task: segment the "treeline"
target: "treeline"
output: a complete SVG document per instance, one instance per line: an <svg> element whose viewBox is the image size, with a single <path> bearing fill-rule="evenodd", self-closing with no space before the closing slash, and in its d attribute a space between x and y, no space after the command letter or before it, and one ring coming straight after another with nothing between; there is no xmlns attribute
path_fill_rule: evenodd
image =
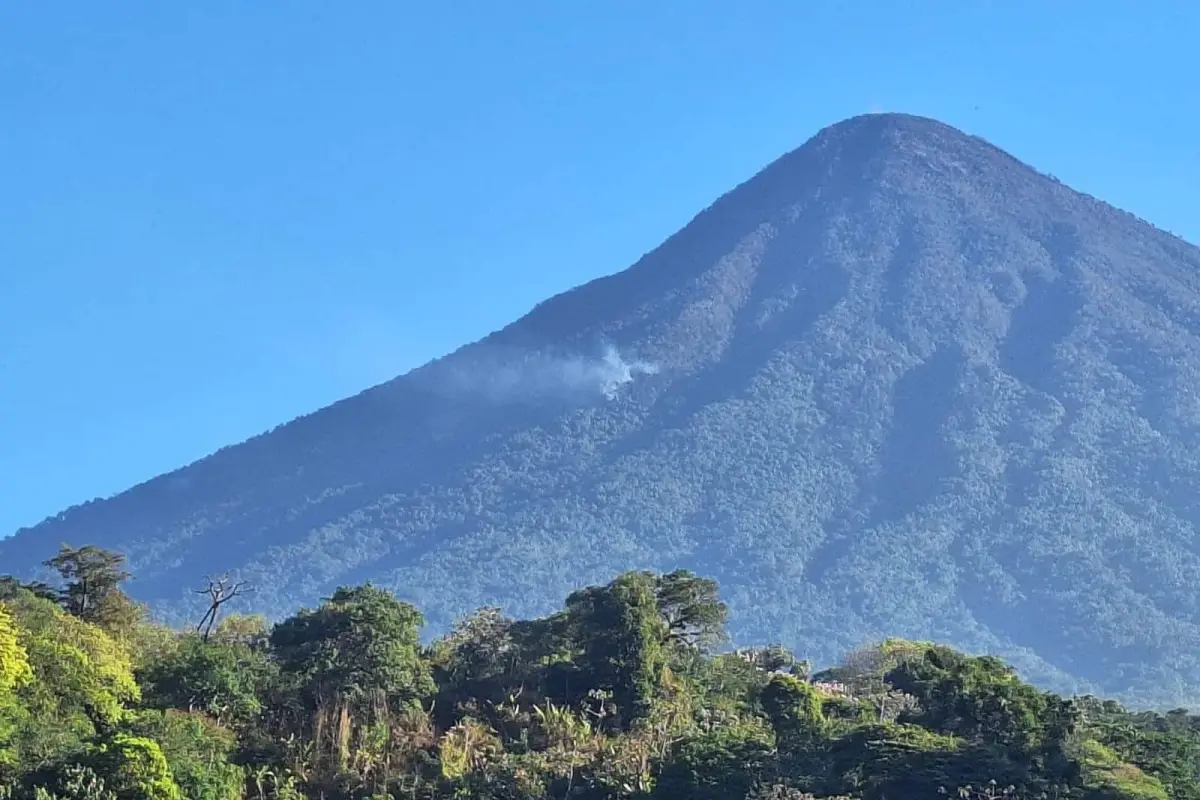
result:
<svg viewBox="0 0 1200 800"><path fill-rule="evenodd" d="M174 631L155 624L120 588L127 577L122 556L95 548L64 549L48 563L62 576L57 586L0 578L0 798L7 800L226 800L493 798L499 800L556 798L670 800L797 800L810 797L904 800L915 797L1200 800L1200 719L1183 712L1138 715L1094 698L1065 699L1031 688L996 658L967 656L934 644L891 640L856 651L836 668L813 675L807 663L782 648L723 650L726 611L714 582L683 571L662 575L636 571L569 595L561 611L543 619L513 621L494 608L480 609L427 648L420 641L420 611L371 585L341 588L319 605L270 626L261 618L221 613L240 588L223 582L212 583L210 612L193 631Z"/></svg>

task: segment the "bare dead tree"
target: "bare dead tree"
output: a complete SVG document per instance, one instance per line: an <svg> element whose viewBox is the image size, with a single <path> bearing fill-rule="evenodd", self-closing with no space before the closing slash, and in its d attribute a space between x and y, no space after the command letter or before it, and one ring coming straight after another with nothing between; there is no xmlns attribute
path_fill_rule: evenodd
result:
<svg viewBox="0 0 1200 800"><path fill-rule="evenodd" d="M202 641L207 642L211 631L217 620L219 612L221 606L234 598L252 591L244 582L233 582L227 574L215 580L208 576L204 577L208 585L205 589L197 590L196 594L207 595L210 599L210 606L206 613L197 626L197 630L202 636Z"/></svg>

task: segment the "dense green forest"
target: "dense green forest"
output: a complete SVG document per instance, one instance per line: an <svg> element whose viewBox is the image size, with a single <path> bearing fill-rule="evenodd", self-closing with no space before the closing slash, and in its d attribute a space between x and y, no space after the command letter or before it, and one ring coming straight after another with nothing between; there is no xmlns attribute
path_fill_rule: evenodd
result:
<svg viewBox="0 0 1200 800"><path fill-rule="evenodd" d="M571 594L559 612L541 619L514 620L489 607L460 620L449 634L425 646L420 610L371 585L341 588L319 605L275 624L231 611L247 588L221 580L210 584L211 612L186 632L157 625L123 591L124 557L95 547L64 548L49 564L63 576L58 586L0 577L0 798L7 800L159 800L457 798L670 798L674 800L797 800L808 797L877 798L1200 798L1200 718L1181 711L1139 714L1091 697L1069 699L1038 691L997 658L969 656L935 644L893 640L860 648L833 669L813 673L808 663L779 646L731 651L723 647L726 610L714 582L687 572L632 572Z"/></svg>

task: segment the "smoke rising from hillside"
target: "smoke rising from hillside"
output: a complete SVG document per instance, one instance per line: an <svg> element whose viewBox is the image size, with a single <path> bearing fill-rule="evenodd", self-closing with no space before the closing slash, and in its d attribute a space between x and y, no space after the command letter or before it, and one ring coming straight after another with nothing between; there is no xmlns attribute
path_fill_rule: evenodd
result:
<svg viewBox="0 0 1200 800"><path fill-rule="evenodd" d="M437 392L454 396L476 396L495 402L530 402L543 399L563 399L584 401L590 398L614 398L622 388L638 376L658 373L657 365L636 359L628 360L614 347L609 346L598 356L552 354L544 352L484 346L480 351L461 354L435 366L428 377Z"/></svg>

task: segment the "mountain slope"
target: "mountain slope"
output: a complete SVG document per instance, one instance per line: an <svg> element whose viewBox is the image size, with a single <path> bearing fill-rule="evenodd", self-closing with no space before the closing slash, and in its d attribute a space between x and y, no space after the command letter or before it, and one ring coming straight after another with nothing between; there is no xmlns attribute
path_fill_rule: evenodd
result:
<svg viewBox="0 0 1200 800"><path fill-rule="evenodd" d="M189 590L204 573L236 568L259 588L254 603L274 615L314 601L338 584L373 579L422 607L436 627L480 603L502 604L515 615L545 613L578 582L598 583L625 569L686 567L721 580L738 639L787 642L819 661L886 633L1001 653L1043 684L1163 702L1189 702L1200 694L1200 504L1190 490L1200 472L1200 250L1038 173L995 147L934 121L902 115L870 115L835 124L731 192L630 269L550 299L510 326L425 367L106 501L88 503L0 543L3 568L29 571L61 541L97 543L129 552L138 595L177 620L194 611Z"/></svg>

